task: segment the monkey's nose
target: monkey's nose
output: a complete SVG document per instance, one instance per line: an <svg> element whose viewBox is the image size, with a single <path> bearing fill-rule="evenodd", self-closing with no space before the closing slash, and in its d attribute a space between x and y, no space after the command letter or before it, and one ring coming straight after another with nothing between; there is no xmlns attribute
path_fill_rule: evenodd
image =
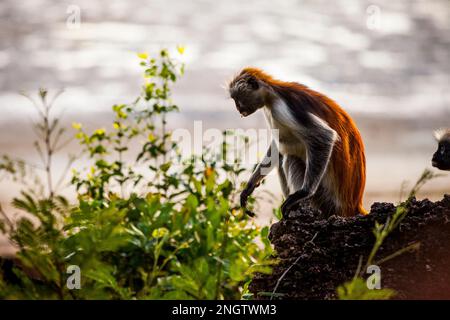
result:
<svg viewBox="0 0 450 320"><path fill-rule="evenodd" d="M236 108L238 111L238 112L242 114L243 110L243 109L240 103L236 102Z"/></svg>

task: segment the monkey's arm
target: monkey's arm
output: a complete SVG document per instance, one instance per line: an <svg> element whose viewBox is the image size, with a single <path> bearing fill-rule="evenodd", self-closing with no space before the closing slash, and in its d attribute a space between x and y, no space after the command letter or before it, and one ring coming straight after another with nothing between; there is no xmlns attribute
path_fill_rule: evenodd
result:
<svg viewBox="0 0 450 320"><path fill-rule="evenodd" d="M259 186L259 185L266 175L268 175L274 168L278 166L279 158L279 153L278 148L276 143L273 139L268 149L265 156L261 162L257 166L249 180L245 188L242 192L240 196L240 203L241 207L245 208L246 206L248 197L251 195L255 188Z"/></svg>
<svg viewBox="0 0 450 320"><path fill-rule="evenodd" d="M283 204L281 209L283 214L290 210L298 201L312 196L316 191L321 181L328 166L333 148L338 134L324 122L315 119L315 126L312 130L308 130L308 134L303 134L303 139L306 145L306 168L304 180L301 189L289 195L285 202Z"/></svg>

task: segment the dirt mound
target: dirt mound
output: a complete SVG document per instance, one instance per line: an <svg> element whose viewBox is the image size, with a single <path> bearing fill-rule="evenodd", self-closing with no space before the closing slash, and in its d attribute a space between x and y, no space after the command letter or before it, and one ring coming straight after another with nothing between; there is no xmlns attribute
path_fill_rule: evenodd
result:
<svg viewBox="0 0 450 320"><path fill-rule="evenodd" d="M388 217L395 212L395 206L390 203L373 203L369 215L346 218L332 216L328 218L321 217L320 212L313 210L306 203L289 213L287 217L272 225L269 238L278 254L279 262L271 275L257 274L248 288L257 298L264 299L268 297L268 293L273 291L278 280L282 277L276 290L277 296L286 299L335 299L336 288L353 277L361 256L366 261L375 241L373 233L375 222L384 223ZM421 201L412 200L410 210L397 229L388 236L377 255L377 260L388 256L414 243L419 243L418 249L411 252L406 252L381 264L381 286L396 290L396 299L429 299L433 298L450 299L450 195L445 195L441 201L433 202L426 199Z"/></svg>

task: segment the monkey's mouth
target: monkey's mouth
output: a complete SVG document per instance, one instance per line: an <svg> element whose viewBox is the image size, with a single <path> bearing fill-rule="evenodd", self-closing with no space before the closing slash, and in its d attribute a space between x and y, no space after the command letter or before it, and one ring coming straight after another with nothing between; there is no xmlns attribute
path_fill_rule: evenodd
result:
<svg viewBox="0 0 450 320"><path fill-rule="evenodd" d="M432 166L438 169L443 170L450 170L450 164L441 163L441 162L433 160L432 162Z"/></svg>
<svg viewBox="0 0 450 320"><path fill-rule="evenodd" d="M239 110L239 112L241 116L242 117L246 117L252 114L252 112L253 114L255 110L249 110L245 109L247 110Z"/></svg>

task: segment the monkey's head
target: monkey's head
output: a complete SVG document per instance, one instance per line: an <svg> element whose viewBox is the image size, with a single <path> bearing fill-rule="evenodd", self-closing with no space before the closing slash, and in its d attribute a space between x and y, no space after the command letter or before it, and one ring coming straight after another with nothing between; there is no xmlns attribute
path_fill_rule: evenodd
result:
<svg viewBox="0 0 450 320"><path fill-rule="evenodd" d="M245 69L229 83L229 92L231 97L234 101L237 109L241 115L245 117L253 113L264 106L265 104L266 89L263 81L261 81L255 73L258 69L252 69L249 68Z"/></svg>
<svg viewBox="0 0 450 320"><path fill-rule="evenodd" d="M442 129L435 131L434 135L438 143L438 149L434 154L432 160L432 165L437 168L441 170L450 170L450 129Z"/></svg>

